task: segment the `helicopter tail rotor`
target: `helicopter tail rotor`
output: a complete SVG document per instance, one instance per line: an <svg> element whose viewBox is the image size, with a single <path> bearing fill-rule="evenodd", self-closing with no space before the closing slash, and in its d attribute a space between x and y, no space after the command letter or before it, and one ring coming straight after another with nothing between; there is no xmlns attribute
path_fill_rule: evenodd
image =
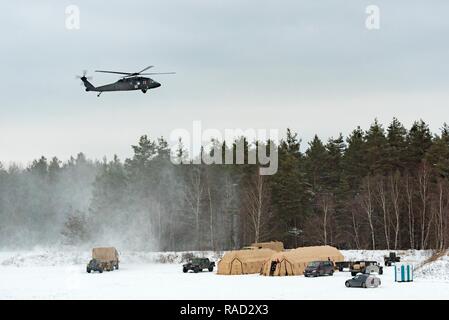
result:
<svg viewBox="0 0 449 320"><path fill-rule="evenodd" d="M94 86L88 81L93 79L94 78L90 76L86 76L87 74L87 70L83 70L83 75L81 76L77 75L76 78L81 80L82 81L80 84L80 85L84 85L86 89L86 91L89 91L95 89L95 86Z"/></svg>
<svg viewBox="0 0 449 320"><path fill-rule="evenodd" d="M85 83L84 82L84 80L91 80L94 78L91 76L86 76L87 74L87 70L83 70L83 74L82 76L78 75L76 75L76 76L77 79L81 79L83 82L81 84Z"/></svg>

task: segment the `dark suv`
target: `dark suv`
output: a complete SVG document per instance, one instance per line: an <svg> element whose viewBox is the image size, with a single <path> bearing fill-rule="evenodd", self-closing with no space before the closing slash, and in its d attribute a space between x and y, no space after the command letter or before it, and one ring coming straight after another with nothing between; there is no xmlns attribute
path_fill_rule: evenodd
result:
<svg viewBox="0 0 449 320"><path fill-rule="evenodd" d="M313 262L309 262L304 272L304 276L307 277L316 277L326 275L330 275L332 276L334 272L334 265L332 261L311 261Z"/></svg>
<svg viewBox="0 0 449 320"><path fill-rule="evenodd" d="M215 266L215 262L210 261L208 258L192 258L189 262L183 265L183 272L185 273L189 271L189 270L193 270L196 274L204 269L208 269L211 273L212 272Z"/></svg>

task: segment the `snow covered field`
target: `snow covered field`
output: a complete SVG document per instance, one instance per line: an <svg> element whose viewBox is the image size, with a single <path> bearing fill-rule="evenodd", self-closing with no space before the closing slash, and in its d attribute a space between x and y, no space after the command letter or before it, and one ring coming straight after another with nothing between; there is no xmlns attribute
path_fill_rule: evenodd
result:
<svg viewBox="0 0 449 320"><path fill-rule="evenodd" d="M282 277L265 277L257 275L229 276L221 276L208 272L183 274L181 270L180 261L181 254L159 253L122 253L120 271L88 274L85 269L89 256L89 252L75 252L55 253L51 251L40 251L36 252L0 252L0 299L363 299L449 299L449 257L445 256L441 259L430 264L415 273L415 281L411 283L394 283L393 268L387 268L381 276L382 286L376 289L345 288L344 283L351 275L347 272L336 272L333 277L306 278L302 276ZM385 251L342 251L347 259L372 259L381 261ZM405 260L418 265L430 256L430 252L418 251L398 252ZM159 263L160 259L174 261L174 263ZM205 256L214 256L213 252Z"/></svg>

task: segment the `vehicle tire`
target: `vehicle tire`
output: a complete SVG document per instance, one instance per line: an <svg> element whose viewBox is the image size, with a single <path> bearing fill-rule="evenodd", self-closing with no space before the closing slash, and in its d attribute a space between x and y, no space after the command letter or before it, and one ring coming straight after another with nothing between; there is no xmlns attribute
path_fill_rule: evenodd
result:
<svg viewBox="0 0 449 320"><path fill-rule="evenodd" d="M367 288L366 283L362 283L362 288Z"/></svg>
<svg viewBox="0 0 449 320"><path fill-rule="evenodd" d="M119 268L119 264L117 262L116 266L116 270L120 269Z"/></svg>
<svg viewBox="0 0 449 320"><path fill-rule="evenodd" d="M213 272L213 268L214 270L213 266L209 267L208 270L209 272Z"/></svg>
<svg viewBox="0 0 449 320"><path fill-rule="evenodd" d="M379 275L382 275L383 273L383 268L380 268L379 271Z"/></svg>
<svg viewBox="0 0 449 320"><path fill-rule="evenodd" d="M199 272L199 268L197 267L194 268L194 273L198 273Z"/></svg>
<svg viewBox="0 0 449 320"><path fill-rule="evenodd" d="M89 268L86 269L87 273L91 273L91 269Z"/></svg>
<svg viewBox="0 0 449 320"><path fill-rule="evenodd" d="M351 272L351 276L353 276L353 277L357 275L357 272Z"/></svg>
<svg viewBox="0 0 449 320"><path fill-rule="evenodd" d="M148 91L146 89L142 89L142 92L145 93Z"/></svg>
<svg viewBox="0 0 449 320"><path fill-rule="evenodd" d="M342 269L344 268L340 267L337 269L341 272L344 270Z"/></svg>
<svg viewBox="0 0 449 320"><path fill-rule="evenodd" d="M98 269L99 273L103 273L103 269L99 269L99 271Z"/></svg>
<svg viewBox="0 0 449 320"><path fill-rule="evenodd" d="M346 281L345 284L345 286L349 288L350 286L350 285L349 281Z"/></svg>
<svg viewBox="0 0 449 320"><path fill-rule="evenodd" d="M333 276L334 272L332 269L329 274L331 276Z"/></svg>
<svg viewBox="0 0 449 320"><path fill-rule="evenodd" d="M183 272L186 273L188 272L188 269L187 268L183 268Z"/></svg>

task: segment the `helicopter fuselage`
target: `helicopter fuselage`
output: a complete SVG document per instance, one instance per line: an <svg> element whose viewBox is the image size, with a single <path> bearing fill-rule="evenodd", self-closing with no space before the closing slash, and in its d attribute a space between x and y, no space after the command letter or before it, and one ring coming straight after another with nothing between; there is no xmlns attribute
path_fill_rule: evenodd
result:
<svg viewBox="0 0 449 320"><path fill-rule="evenodd" d="M161 86L161 84L155 81L150 78L144 77L131 77L129 78L123 78L114 83L104 85L95 87L86 85L86 91L104 92L113 91L119 91L140 90L146 92L147 90L157 88ZM85 84L87 83L82 79Z"/></svg>

